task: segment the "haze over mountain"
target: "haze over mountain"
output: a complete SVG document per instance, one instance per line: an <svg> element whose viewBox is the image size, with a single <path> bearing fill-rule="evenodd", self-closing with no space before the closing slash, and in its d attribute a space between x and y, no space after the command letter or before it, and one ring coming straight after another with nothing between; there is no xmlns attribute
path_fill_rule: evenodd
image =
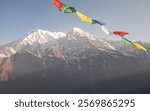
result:
<svg viewBox="0 0 150 111"><path fill-rule="evenodd" d="M130 46L126 45L120 41L115 41L104 39L99 39L88 33L78 28L75 28L66 34L62 32L51 32L43 30L38 29L30 31L24 38L20 39L4 45L0 47L0 93L150 93L150 56L142 51L134 51ZM150 49L150 44L148 43L138 41L147 48Z"/></svg>

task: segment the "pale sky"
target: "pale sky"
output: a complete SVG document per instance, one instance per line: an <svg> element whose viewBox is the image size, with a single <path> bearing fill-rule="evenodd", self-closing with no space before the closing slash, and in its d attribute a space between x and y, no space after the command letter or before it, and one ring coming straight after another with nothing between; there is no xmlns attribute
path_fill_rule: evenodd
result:
<svg viewBox="0 0 150 111"><path fill-rule="evenodd" d="M59 12L55 7L51 1L52 0L0 0L0 33L1 31L0 38L0 44L5 43L16 40L23 37L28 32L33 29L39 29L48 30L52 32L55 31L61 31L66 33L66 32L70 31L74 27L78 27L84 30L85 31L90 33L100 38L104 37L102 38L109 37L103 33L98 25L93 25L86 23L82 22L75 14L67 14ZM150 36L149 38L150 33L149 29L150 23L150 0L60 0L64 3L70 6L73 6L81 12L90 17L94 19L99 20L106 23L108 27L114 30L128 31L131 34L126 37L130 39L130 40L134 40L149 41L150 43ZM116 36L111 36L112 40Z"/></svg>

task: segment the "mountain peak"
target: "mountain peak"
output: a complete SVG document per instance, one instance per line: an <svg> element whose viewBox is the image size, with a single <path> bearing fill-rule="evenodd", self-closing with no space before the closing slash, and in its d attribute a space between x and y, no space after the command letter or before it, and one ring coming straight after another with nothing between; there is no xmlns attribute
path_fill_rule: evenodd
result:
<svg viewBox="0 0 150 111"><path fill-rule="evenodd" d="M84 33L84 31L77 27L74 27L73 30L75 32L79 32Z"/></svg>
<svg viewBox="0 0 150 111"><path fill-rule="evenodd" d="M81 29L77 27L74 27L67 35L70 37L68 38L73 37L75 39L77 37L83 37L87 36L88 37L92 37L94 35L89 34L89 33L84 31Z"/></svg>
<svg viewBox="0 0 150 111"><path fill-rule="evenodd" d="M29 32L28 32L27 36L24 37L21 42L23 42L21 43L25 45L28 44L38 43L41 44L46 43L53 39L59 39L59 38L67 36L66 35L66 34L62 32L51 32L44 30L38 29L34 29L32 30Z"/></svg>
<svg viewBox="0 0 150 111"><path fill-rule="evenodd" d="M27 33L29 34L27 35L34 33L44 32L46 30L37 29L33 29Z"/></svg>

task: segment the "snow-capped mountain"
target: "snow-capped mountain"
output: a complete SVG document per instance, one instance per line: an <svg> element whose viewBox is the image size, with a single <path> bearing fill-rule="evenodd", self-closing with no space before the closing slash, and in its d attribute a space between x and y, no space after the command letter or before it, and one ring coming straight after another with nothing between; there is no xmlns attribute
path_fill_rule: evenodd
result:
<svg viewBox="0 0 150 111"><path fill-rule="evenodd" d="M150 91L146 89L150 89L149 85L150 73L150 57L141 51L135 51L131 50L128 46L124 45L119 41L114 41L106 39L100 39L95 37L91 34L80 29L76 27L70 31L66 34L62 32L51 32L38 29L30 31L26 36L21 39L15 41L4 45L0 47L0 93L19 93L17 92L26 93L86 93L130 93L138 91L144 92L145 91L150 92ZM144 46L149 47L149 43L143 43ZM124 89L120 88L124 86Z"/></svg>
<svg viewBox="0 0 150 111"><path fill-rule="evenodd" d="M52 42L50 43L54 42L58 41L56 40L62 38L66 36L66 34L62 32L51 32L43 30L37 29L35 30L33 30L28 33L25 37L21 39L7 44L2 47L0 47L0 57L8 57L22 50L27 50L32 51L37 47L40 45L47 44L45 43Z"/></svg>
<svg viewBox="0 0 150 111"><path fill-rule="evenodd" d="M30 31L25 37L19 40L17 40L13 42L7 44L2 47L0 47L0 57L9 57L14 54L16 53L24 50L29 51L32 53L40 47L40 48L45 49L49 47L50 45L60 43L65 45L68 44L72 41L73 42L77 44L81 45L85 47L89 47L87 45L88 42L92 43L92 44L100 49L101 47L101 50L105 50L105 48L115 50L115 48L106 42L97 39L92 35L87 32L85 32L80 29L75 27L74 29L67 34L66 34L62 32L51 32L39 29ZM80 44L82 43L80 42L86 42L84 43ZM69 48L68 45L67 47ZM67 41L68 43L66 43Z"/></svg>

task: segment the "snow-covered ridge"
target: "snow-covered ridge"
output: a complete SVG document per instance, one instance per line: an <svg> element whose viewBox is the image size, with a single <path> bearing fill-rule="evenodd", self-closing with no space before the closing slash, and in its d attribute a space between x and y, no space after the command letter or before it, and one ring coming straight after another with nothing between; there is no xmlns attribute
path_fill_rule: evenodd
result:
<svg viewBox="0 0 150 111"><path fill-rule="evenodd" d="M30 31L26 37L24 38L23 39L21 42L22 45L31 44L36 43L34 42L41 44L47 43L48 42L53 39L58 39L66 36L66 34L62 32L51 32L39 29L35 29L35 30Z"/></svg>

